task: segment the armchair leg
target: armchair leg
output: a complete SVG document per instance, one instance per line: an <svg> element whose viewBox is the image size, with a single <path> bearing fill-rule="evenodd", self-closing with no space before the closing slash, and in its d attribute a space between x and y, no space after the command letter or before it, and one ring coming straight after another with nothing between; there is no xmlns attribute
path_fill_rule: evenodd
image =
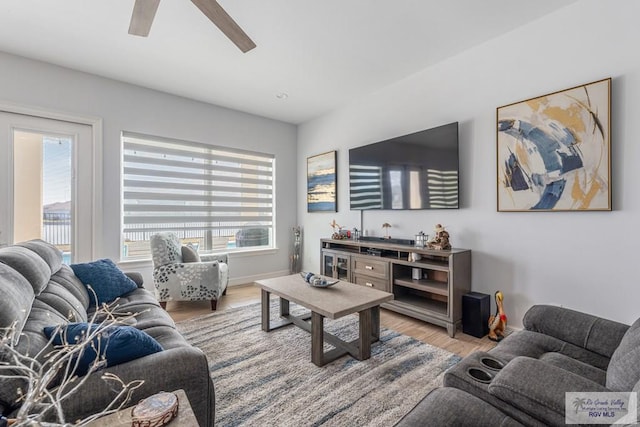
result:
<svg viewBox="0 0 640 427"><path fill-rule="evenodd" d="M166 303L166 301L163 301L159 302L161 307L165 310L166 310L167 301Z"/></svg>
<svg viewBox="0 0 640 427"><path fill-rule="evenodd" d="M223 296L227 294L227 291L228 287L226 288L225 289L222 294Z"/></svg>
<svg viewBox="0 0 640 427"><path fill-rule="evenodd" d="M211 310L214 311L216 310L217 306L217 300L213 299L211 301Z"/></svg>

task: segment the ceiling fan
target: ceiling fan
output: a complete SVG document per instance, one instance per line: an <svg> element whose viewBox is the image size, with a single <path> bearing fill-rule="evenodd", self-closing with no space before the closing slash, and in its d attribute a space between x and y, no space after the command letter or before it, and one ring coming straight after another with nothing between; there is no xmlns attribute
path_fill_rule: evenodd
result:
<svg viewBox="0 0 640 427"><path fill-rule="evenodd" d="M216 0L190 0L244 53L256 47L256 45L225 10L224 10ZM129 29L129 34L147 37L159 4L160 0L135 0L135 3Z"/></svg>

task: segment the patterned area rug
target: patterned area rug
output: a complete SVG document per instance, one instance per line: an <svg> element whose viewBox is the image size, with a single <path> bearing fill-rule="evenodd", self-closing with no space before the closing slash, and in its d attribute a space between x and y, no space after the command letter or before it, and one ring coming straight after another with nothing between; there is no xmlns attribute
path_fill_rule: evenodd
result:
<svg viewBox="0 0 640 427"><path fill-rule="evenodd" d="M311 363L311 339L310 334L293 325L267 333L260 329L260 303L244 307L222 311L179 323L178 328L192 344L202 349L207 355L216 394L216 426L392 426L431 390L441 384L444 371L459 361L461 357L382 327L380 342L372 344L372 358L360 362L347 355L321 368ZM358 320L356 314L336 320L325 319L325 329L345 340L356 339ZM301 314L305 310L292 302L291 314ZM272 318L276 318L278 312L276 300L272 300ZM325 350L333 347L325 344Z"/></svg>

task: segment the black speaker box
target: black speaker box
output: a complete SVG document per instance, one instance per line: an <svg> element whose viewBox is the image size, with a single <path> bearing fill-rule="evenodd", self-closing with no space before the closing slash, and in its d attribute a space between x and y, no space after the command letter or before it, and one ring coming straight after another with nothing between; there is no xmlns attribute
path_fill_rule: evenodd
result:
<svg viewBox="0 0 640 427"><path fill-rule="evenodd" d="M477 292L471 292L463 295L462 304L463 318L462 320L464 333L476 337L481 338L488 334L489 332L488 320L490 315L490 295Z"/></svg>

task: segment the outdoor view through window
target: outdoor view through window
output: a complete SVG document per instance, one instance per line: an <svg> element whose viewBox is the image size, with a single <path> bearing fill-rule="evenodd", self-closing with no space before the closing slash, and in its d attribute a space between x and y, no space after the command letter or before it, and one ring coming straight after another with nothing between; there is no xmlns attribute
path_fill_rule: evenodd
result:
<svg viewBox="0 0 640 427"><path fill-rule="evenodd" d="M13 151L14 162L14 186L13 241L18 242L36 238L40 238L57 246L63 253L63 261L68 264L72 259L72 213L71 209L72 199L72 137L54 136L33 132L15 131Z"/></svg>
<svg viewBox="0 0 640 427"><path fill-rule="evenodd" d="M274 185L274 155L205 144L137 134L126 132L123 136L123 233L122 259L150 259L150 239L153 234L164 231L175 233L183 244L191 244L201 252L211 252L250 248L273 247Z"/></svg>

